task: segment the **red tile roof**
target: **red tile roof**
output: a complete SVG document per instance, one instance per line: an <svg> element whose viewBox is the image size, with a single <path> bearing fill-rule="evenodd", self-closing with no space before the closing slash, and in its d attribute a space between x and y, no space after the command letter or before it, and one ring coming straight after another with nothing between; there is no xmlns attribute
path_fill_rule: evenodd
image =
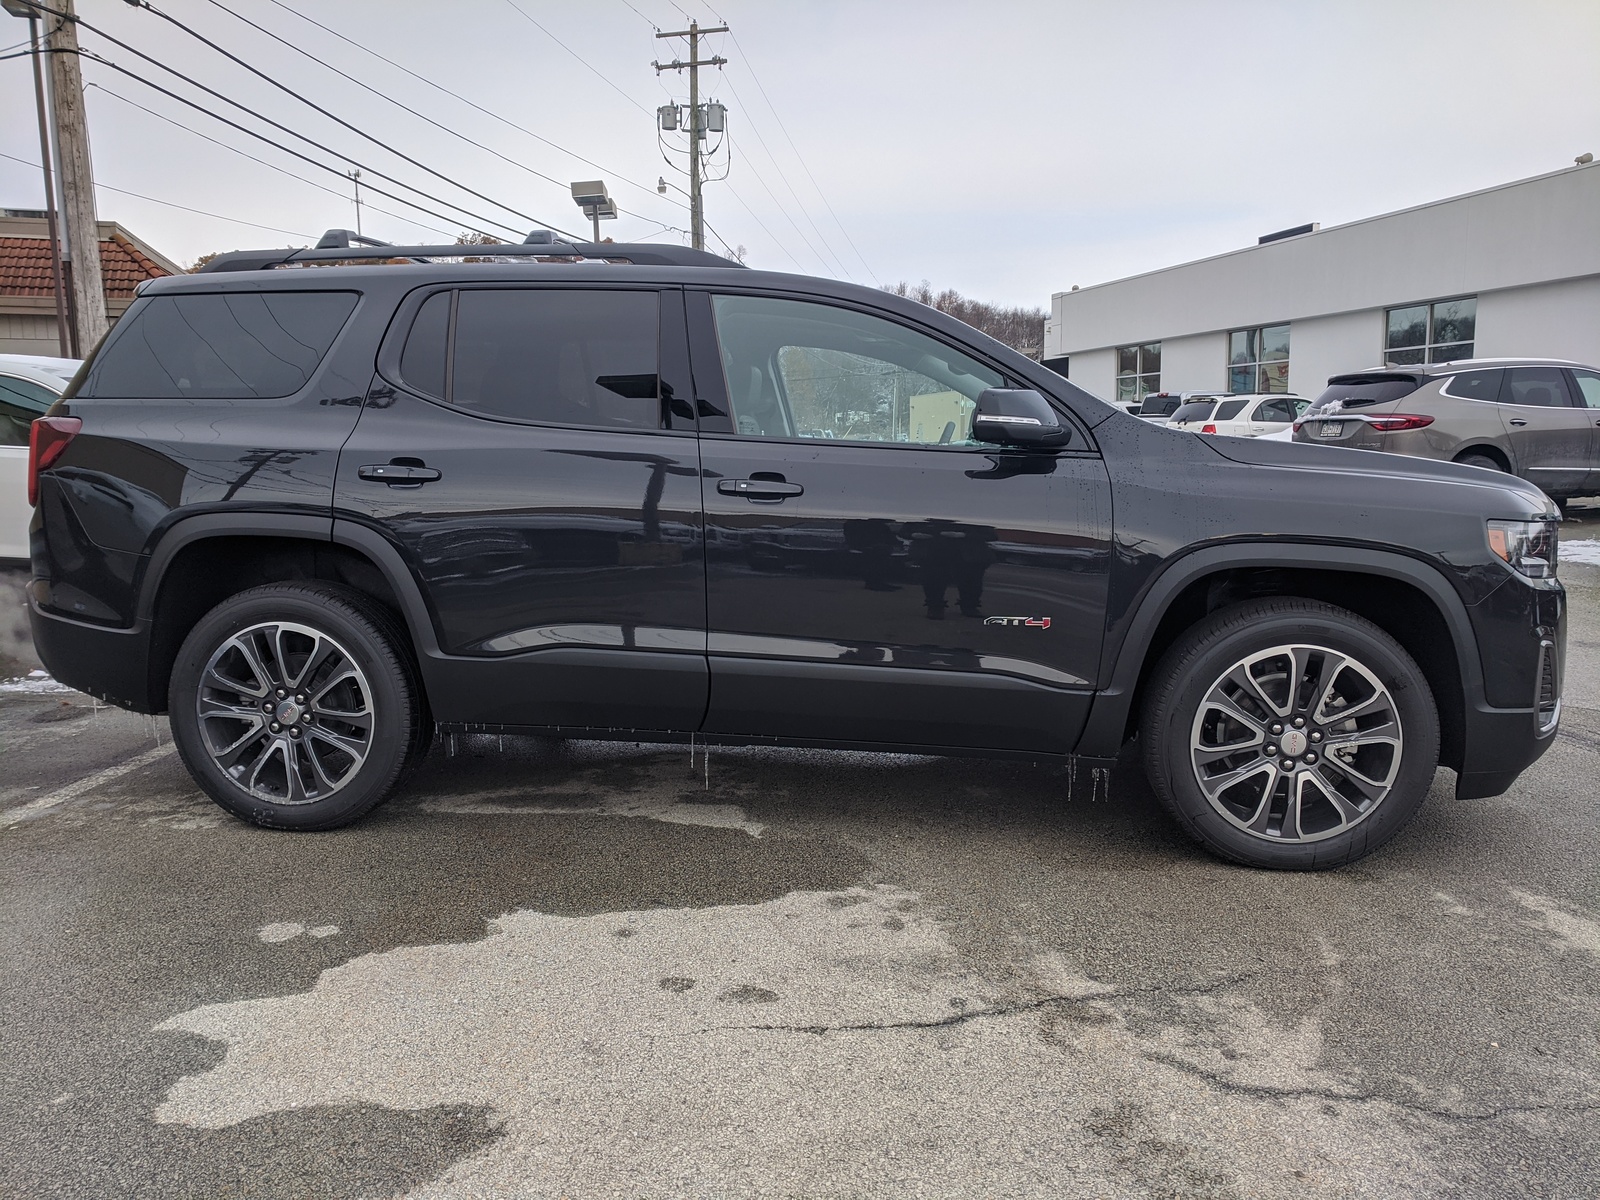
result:
<svg viewBox="0 0 1600 1200"><path fill-rule="evenodd" d="M48 241L38 238L16 237L0 237L0 296L33 296L48 297L54 294ZM146 279L169 274L121 236L99 242L105 291L108 299L132 299L137 284Z"/></svg>

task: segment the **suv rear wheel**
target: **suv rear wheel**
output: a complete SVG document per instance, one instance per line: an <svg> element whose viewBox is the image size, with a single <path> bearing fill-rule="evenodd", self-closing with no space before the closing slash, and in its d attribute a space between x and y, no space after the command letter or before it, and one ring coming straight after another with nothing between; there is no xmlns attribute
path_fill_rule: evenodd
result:
<svg viewBox="0 0 1600 1200"><path fill-rule="evenodd" d="M419 686L390 619L358 593L326 584L283 584L255 588L235 595L212 610L191 631L175 661L168 697L174 741L191 775L215 802L236 816L264 826L300 830L330 829L355 820L386 798L410 760L426 748Z"/></svg>
<svg viewBox="0 0 1600 1200"><path fill-rule="evenodd" d="M1328 604L1294 597L1244 603L1219 610L1188 632L1161 660L1146 695L1141 732L1149 781L1168 813L1199 843L1224 858L1261 868L1324 869L1353 861L1385 844L1419 811L1435 773L1439 749L1439 724L1433 696L1419 668L1394 639L1368 620Z"/></svg>

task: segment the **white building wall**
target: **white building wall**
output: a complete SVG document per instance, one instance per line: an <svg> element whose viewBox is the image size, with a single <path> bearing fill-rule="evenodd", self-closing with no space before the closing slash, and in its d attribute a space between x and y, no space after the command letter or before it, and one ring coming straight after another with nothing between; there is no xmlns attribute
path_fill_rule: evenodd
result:
<svg viewBox="0 0 1600 1200"><path fill-rule="evenodd" d="M1291 323L1290 344L1289 389L1299 395L1314 399L1324 390L1328 376L1374 367L1382 362L1384 334L1384 316L1382 308L1297 320Z"/></svg>
<svg viewBox="0 0 1600 1200"><path fill-rule="evenodd" d="M1225 390L1227 380L1226 365L1226 335L1220 332L1192 336L1170 338L1162 340L1161 390L1179 392L1188 391ZM1107 396L1113 399L1114 392Z"/></svg>
<svg viewBox="0 0 1600 1200"><path fill-rule="evenodd" d="M1067 376L1070 382L1095 396L1109 401L1114 399L1116 367L1115 352L1110 349L1099 349L1071 355Z"/></svg>
<svg viewBox="0 0 1600 1200"><path fill-rule="evenodd" d="M1078 355L1087 350L1314 318L1464 295L1474 295L1600 275L1600 162L1125 279L1053 295L1044 356ZM1372 365L1382 342L1359 353L1357 365Z"/></svg>
<svg viewBox="0 0 1600 1200"><path fill-rule="evenodd" d="M1585 278L1484 293L1478 298L1475 354L1480 357L1521 356L1562 358L1600 367L1600 275Z"/></svg>

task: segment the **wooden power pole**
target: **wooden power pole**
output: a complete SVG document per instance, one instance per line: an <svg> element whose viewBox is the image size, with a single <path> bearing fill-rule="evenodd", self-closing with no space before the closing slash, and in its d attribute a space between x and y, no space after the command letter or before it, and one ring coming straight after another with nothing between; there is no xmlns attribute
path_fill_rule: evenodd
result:
<svg viewBox="0 0 1600 1200"><path fill-rule="evenodd" d="M108 329L93 182L73 0L56 0L52 7L66 16L54 20L49 42L48 62L56 152L59 164L60 204L63 227L63 254L73 300L74 354L81 357L93 350Z"/></svg>
<svg viewBox="0 0 1600 1200"><path fill-rule="evenodd" d="M702 60L698 54L700 38L710 34L727 32L729 27L719 26L702 29L692 20L688 30L656 33L656 38L688 38L690 54L688 62L675 59L670 63L653 63L658 75L663 70L689 70L690 98L689 110L691 239L693 249L704 249L704 225L702 196L701 141L705 127L699 96L698 70L702 66L722 66L728 61L718 56Z"/></svg>

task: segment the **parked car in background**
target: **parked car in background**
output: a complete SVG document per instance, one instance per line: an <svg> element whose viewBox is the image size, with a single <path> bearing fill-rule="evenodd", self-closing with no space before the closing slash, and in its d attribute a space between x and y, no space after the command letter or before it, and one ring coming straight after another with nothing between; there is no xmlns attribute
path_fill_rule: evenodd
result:
<svg viewBox="0 0 1600 1200"><path fill-rule="evenodd" d="M32 512L27 495L27 461L31 423L53 404L77 370L79 360L0 354L0 560L25 560L28 556L28 527Z"/></svg>
<svg viewBox="0 0 1600 1200"><path fill-rule="evenodd" d="M1167 422L1182 405L1206 399L1218 399L1232 394L1221 391L1191 391L1187 392L1149 392L1137 407L1129 410L1135 415L1147 420Z"/></svg>
<svg viewBox="0 0 1600 1200"><path fill-rule="evenodd" d="M1292 430L1292 422L1309 406L1310 400L1290 394L1261 393L1250 395L1192 401L1180 407L1167 422L1168 427L1208 434L1247 437L1255 437L1285 430Z"/></svg>
<svg viewBox="0 0 1600 1200"><path fill-rule="evenodd" d="M1600 491L1600 370L1560 359L1506 358L1381 368L1330 377L1328 386L1296 424L1295 441L1392 452L1461 463L1517 474L1559 500Z"/></svg>

